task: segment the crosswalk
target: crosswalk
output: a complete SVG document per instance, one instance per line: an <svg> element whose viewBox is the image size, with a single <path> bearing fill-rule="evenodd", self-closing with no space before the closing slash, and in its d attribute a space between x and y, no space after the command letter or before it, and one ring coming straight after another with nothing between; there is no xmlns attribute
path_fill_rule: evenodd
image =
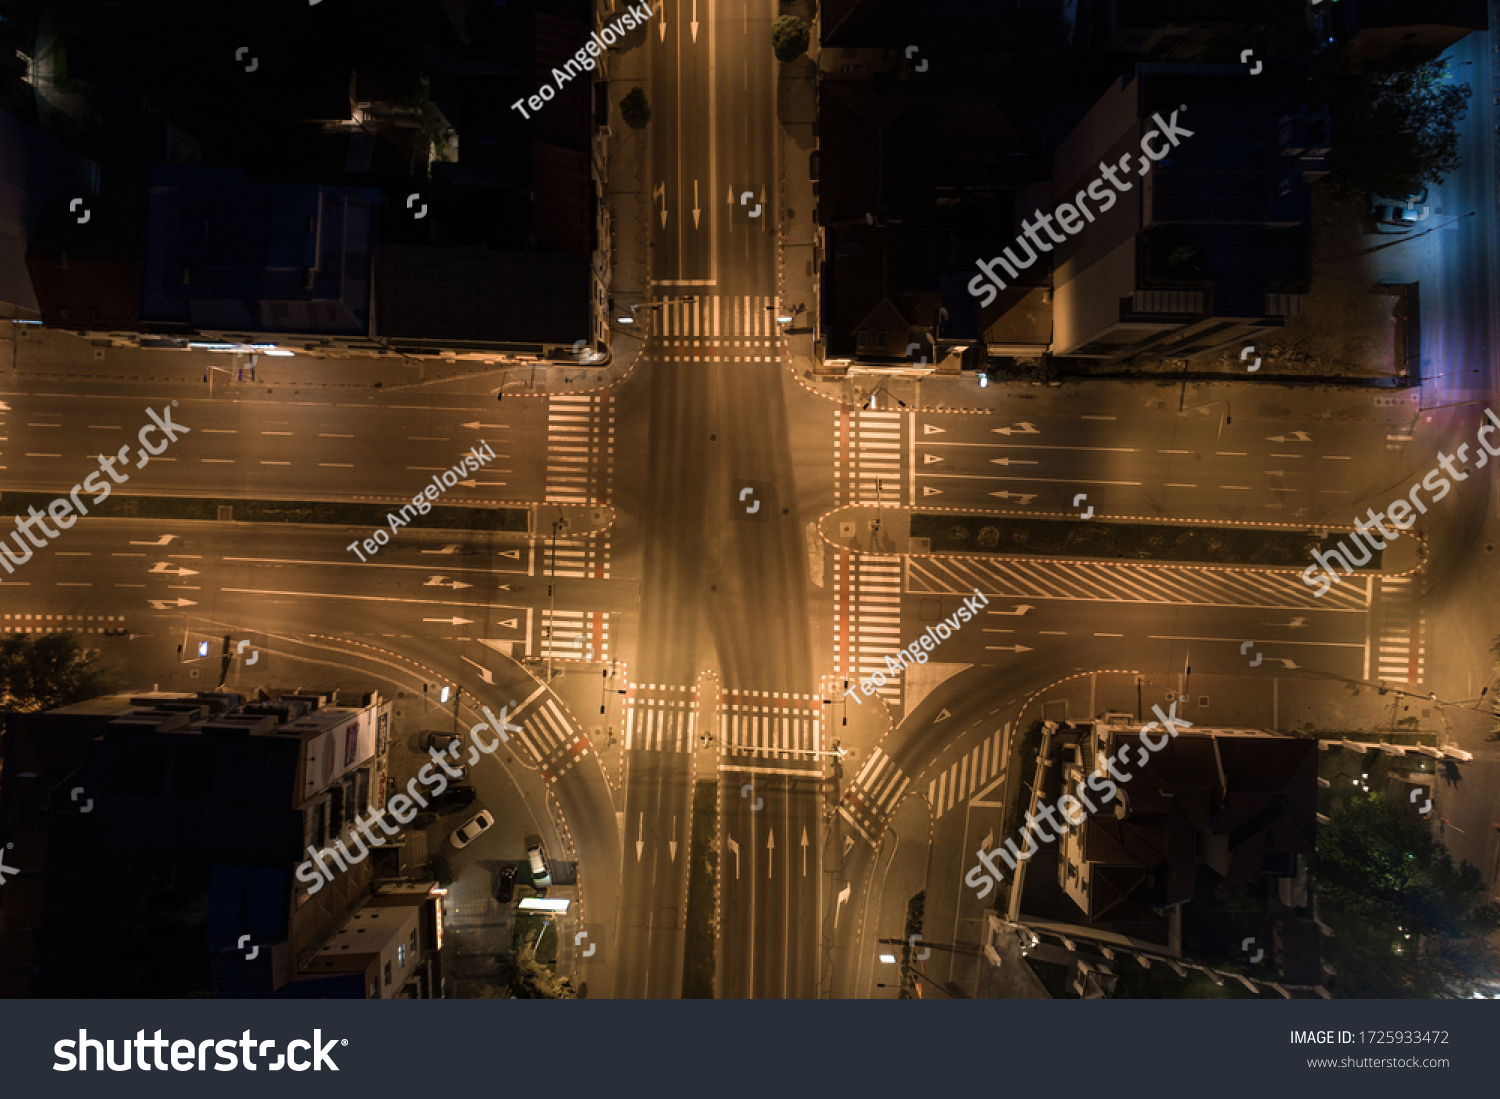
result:
<svg viewBox="0 0 1500 1099"><path fill-rule="evenodd" d="M549 398L546 502L584 504L607 498L607 485L612 471L614 431L610 409L611 398L606 394L554 394Z"/></svg>
<svg viewBox="0 0 1500 1099"><path fill-rule="evenodd" d="M835 665L840 675L852 681L863 680L876 672L887 673L886 656L896 657L901 648L901 620L902 558L851 554L841 552L835 559L834 573L835 617L834 633ZM891 705L899 707L901 696L900 680L887 676L884 684L876 687L876 691Z"/></svg>
<svg viewBox="0 0 1500 1099"><path fill-rule="evenodd" d="M549 695L534 705L524 707L507 719L522 730L516 734L538 763L559 762L554 757L568 756L576 759L578 746L583 742L581 736L574 731L572 724L556 697ZM561 773L554 766L550 773Z"/></svg>
<svg viewBox="0 0 1500 1099"><path fill-rule="evenodd" d="M543 608L539 617L540 634L537 650L541 658L580 660L586 662L604 663L609 661L609 612L558 610Z"/></svg>
<svg viewBox="0 0 1500 1099"><path fill-rule="evenodd" d="M700 338L731 336L771 339L779 335L779 326L775 320L776 299L772 296L750 295L736 296L714 295L698 295L695 302L670 302L653 311L661 314L657 330L662 336Z"/></svg>
<svg viewBox="0 0 1500 1099"><path fill-rule="evenodd" d="M834 481L836 506L859 504L899 506L903 505L903 437L907 415L901 412L840 410L835 417L835 462Z"/></svg>
<svg viewBox="0 0 1500 1099"><path fill-rule="evenodd" d="M999 560L923 557L909 558L906 589L913 594L981 592L990 597L1004 599L1051 599L1109 602L1159 603L1357 611L1364 611L1368 592L1362 578L1350 578L1321 598L1294 573L1275 573L1165 566L1145 566L1097 562Z"/></svg>
<svg viewBox="0 0 1500 1099"><path fill-rule="evenodd" d="M1004 773L1002 754L1004 743L1004 730L997 730L992 735L953 764L928 784L928 799L936 820L957 806L961 807L985 784Z"/></svg>
<svg viewBox="0 0 1500 1099"><path fill-rule="evenodd" d="M543 541L542 575L546 577L604 579L610 579L610 541L607 535L595 535L583 538L548 538Z"/></svg>
<svg viewBox="0 0 1500 1099"><path fill-rule="evenodd" d="M910 784L910 779L881 749L875 748L842 798L838 813L872 844L876 843Z"/></svg>
<svg viewBox="0 0 1500 1099"><path fill-rule="evenodd" d="M0 619L4 624L0 629L0 633L56 633L60 632L103 633L109 629L120 629L124 627L125 616L84 615L5 614ZM82 623L101 623L98 625L86 625Z"/></svg>
<svg viewBox="0 0 1500 1099"><path fill-rule="evenodd" d="M1418 685L1423 681L1425 674L1425 622L1421 613L1415 576L1381 576L1379 586L1376 677L1382 680Z"/></svg>
<svg viewBox="0 0 1500 1099"><path fill-rule="evenodd" d="M698 703L693 688L641 683L629 689L626 700L625 715L625 746L627 750L673 752L687 752L694 747Z"/></svg>
<svg viewBox="0 0 1500 1099"><path fill-rule="evenodd" d="M771 759L813 761L819 759L813 754L819 750L823 703L818 696L803 694L732 691L722 696L719 717L719 740L726 753Z"/></svg>

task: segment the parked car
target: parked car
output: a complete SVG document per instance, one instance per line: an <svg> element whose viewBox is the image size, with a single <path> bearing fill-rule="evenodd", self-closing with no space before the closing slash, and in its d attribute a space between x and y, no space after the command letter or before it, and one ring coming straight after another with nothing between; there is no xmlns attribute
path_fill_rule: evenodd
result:
<svg viewBox="0 0 1500 1099"><path fill-rule="evenodd" d="M471 785L450 785L432 801L435 808L448 809L462 808L471 804L476 796L476 789Z"/></svg>
<svg viewBox="0 0 1500 1099"><path fill-rule="evenodd" d="M457 735L437 732L429 732L424 736L423 745L424 750L435 748L440 752L447 751L450 745L462 741Z"/></svg>
<svg viewBox="0 0 1500 1099"><path fill-rule="evenodd" d="M453 832L450 837L450 841L455 848L462 849L495 824L494 819L486 809L481 811Z"/></svg>
<svg viewBox="0 0 1500 1099"><path fill-rule="evenodd" d="M1410 208L1403 206L1385 206L1377 207L1374 212L1376 222L1380 224L1396 226L1403 229L1413 228L1422 217L1422 212L1420 208Z"/></svg>
<svg viewBox="0 0 1500 1099"><path fill-rule="evenodd" d="M529 862L533 885L537 888L539 892L544 891L551 883L550 873L547 865L545 849L540 834L530 834L525 839L526 850Z"/></svg>
<svg viewBox="0 0 1500 1099"><path fill-rule="evenodd" d="M513 897L515 880L517 875L517 866L511 863L500 870L494 890L495 900L500 903L509 903Z"/></svg>

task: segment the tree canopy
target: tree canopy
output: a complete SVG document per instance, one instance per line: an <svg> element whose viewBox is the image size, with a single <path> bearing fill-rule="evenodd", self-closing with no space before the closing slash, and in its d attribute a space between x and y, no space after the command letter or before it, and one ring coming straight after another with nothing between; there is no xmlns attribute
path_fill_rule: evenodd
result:
<svg viewBox="0 0 1500 1099"><path fill-rule="evenodd" d="M1500 928L1500 905L1488 902L1481 872L1468 862L1455 865L1445 846L1433 836L1429 822L1413 809L1376 793L1351 799L1333 813L1329 824L1320 828L1313 868L1320 917L1335 933L1324 941L1325 955L1337 970L1337 985L1342 995L1361 997L1470 997L1480 982L1500 978L1500 958L1486 938Z"/></svg>
<svg viewBox="0 0 1500 1099"><path fill-rule="evenodd" d="M1395 198L1426 185L1440 183L1460 166L1458 123L1466 112L1472 88L1451 80L1445 61L1426 61L1396 70L1371 71L1354 69L1335 56L1319 77L1319 93L1328 100L1332 113L1331 170L1336 188L1347 197L1372 194Z"/></svg>
<svg viewBox="0 0 1500 1099"><path fill-rule="evenodd" d="M651 110L646 96L642 88L636 87L626 94L620 102L621 115L626 124L633 129L640 129L649 123L651 116Z"/></svg>
<svg viewBox="0 0 1500 1099"><path fill-rule="evenodd" d="M41 711L112 693L120 688L115 674L97 663L97 651L86 648L77 633L13 634L0 636L0 713L24 713Z"/></svg>
<svg viewBox="0 0 1500 1099"><path fill-rule="evenodd" d="M774 22L771 30L774 55L782 62L794 61L807 50L810 43L810 26L803 20L793 15L783 15Z"/></svg>

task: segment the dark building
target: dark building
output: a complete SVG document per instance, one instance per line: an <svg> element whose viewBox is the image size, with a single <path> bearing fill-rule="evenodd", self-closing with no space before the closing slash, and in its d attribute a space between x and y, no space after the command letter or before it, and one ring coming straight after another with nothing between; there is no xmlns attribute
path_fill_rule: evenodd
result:
<svg viewBox="0 0 1500 1099"><path fill-rule="evenodd" d="M102 698L42 713L11 715L7 722L0 818L18 876L8 882L0 922L3 988L5 996L249 996L306 994L285 987L305 978L352 971L349 963L313 965L342 925L365 904L411 906L399 919L400 937L372 951L383 958L387 945L398 961L391 983L378 982L373 996L432 994L438 979L430 972L410 984L436 950L438 909L430 884L403 887L399 901L370 902L373 866L358 858L315 890L297 870L314 851L342 841L345 854L364 844L352 841L356 817L378 814L384 806L384 762L391 704L372 696L356 709L330 705L328 695L296 694L250 702L236 694L155 692ZM338 994L369 995L363 976Z"/></svg>
<svg viewBox="0 0 1500 1099"><path fill-rule="evenodd" d="M1058 860L1059 884L1093 924L1147 924L1165 910L1191 901L1199 864L1230 882L1252 884L1296 877L1299 860L1315 852L1317 742L1253 729L1197 726L1179 729L1175 737L1130 723L1099 722L1086 726L1070 746L1063 742L1062 791L1072 791L1111 756L1129 780L1119 782L1116 798L1062 837Z"/></svg>
<svg viewBox="0 0 1500 1099"><path fill-rule="evenodd" d="M1071 203L1113 166L1121 184L1100 187L1119 201L1096 207L1094 223L1057 245L1053 254L1055 353L1109 360L1140 354L1182 356L1239 343L1298 314L1310 277L1311 182L1325 174L1331 143L1327 113L1303 103L1304 72L1251 76L1242 67L1140 65L1109 90L1057 150L1054 159L1054 203ZM1167 153L1143 172L1142 139L1165 124L1174 128L1174 139L1153 138L1152 150Z"/></svg>
<svg viewBox="0 0 1500 1099"><path fill-rule="evenodd" d="M836 372L909 373L955 372L981 364L987 340L1016 344L1001 351L1040 354L1051 339L1046 310L1018 310L1006 334L997 336L965 287L970 257L991 234L988 225L1008 212L1015 195L1047 171L1037 134L1023 135L998 103L997 82L1003 80L1014 49L1026 46L1031 5L976 4L965 0L942 0L919 10L890 0L844 0L824 8L818 82L817 217L822 230L818 317L822 367ZM907 47L910 42L924 43L916 55Z"/></svg>

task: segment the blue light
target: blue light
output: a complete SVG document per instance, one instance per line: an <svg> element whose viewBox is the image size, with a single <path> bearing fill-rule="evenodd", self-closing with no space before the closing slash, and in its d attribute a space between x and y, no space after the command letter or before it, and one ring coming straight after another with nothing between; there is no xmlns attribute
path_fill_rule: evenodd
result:
<svg viewBox="0 0 1500 1099"><path fill-rule="evenodd" d="M200 657L205 657L208 655L209 647L209 642L204 641L199 643L198 653Z"/></svg>

